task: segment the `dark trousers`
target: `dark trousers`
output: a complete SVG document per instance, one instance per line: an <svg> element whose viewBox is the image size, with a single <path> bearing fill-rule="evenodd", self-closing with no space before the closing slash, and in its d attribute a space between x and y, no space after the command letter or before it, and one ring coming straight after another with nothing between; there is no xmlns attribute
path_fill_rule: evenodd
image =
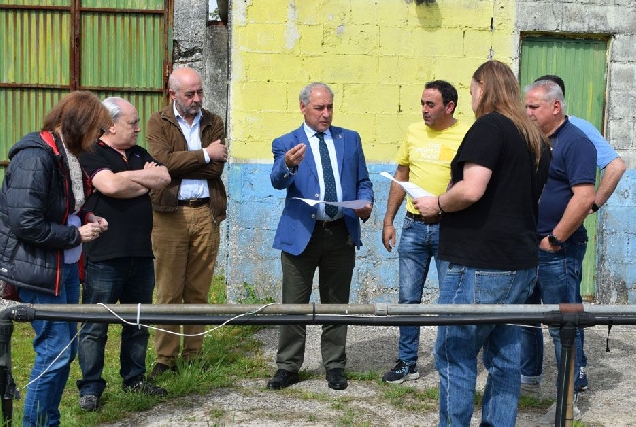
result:
<svg viewBox="0 0 636 427"><path fill-rule="evenodd" d="M303 253L297 256L282 252L281 257L283 278L282 283L282 304L309 304L312 289L313 278L317 267L319 271L319 291L321 304L347 304L349 300L351 280L355 263L355 249L344 220L328 228L317 223L309 243ZM277 363L279 369L297 372L303 364L306 338L306 327L302 325L281 325L280 330ZM326 369L344 368L346 363L346 345L347 325L324 325L322 329L321 346L323 364Z"/></svg>
<svg viewBox="0 0 636 427"><path fill-rule="evenodd" d="M86 268L86 280L83 287L82 296L82 304L93 304L102 303L114 306L118 302L125 304L133 304L138 303L151 304L155 282L153 257L123 257L99 262L88 261ZM92 395L100 397L107 385L102 376L106 356L105 347L108 337L109 324L86 322L81 330L79 340L79 361L83 379L76 381L81 396ZM122 328L120 352L120 372L124 385L130 385L144 377L146 370L145 364L149 335L147 328L124 324Z"/></svg>

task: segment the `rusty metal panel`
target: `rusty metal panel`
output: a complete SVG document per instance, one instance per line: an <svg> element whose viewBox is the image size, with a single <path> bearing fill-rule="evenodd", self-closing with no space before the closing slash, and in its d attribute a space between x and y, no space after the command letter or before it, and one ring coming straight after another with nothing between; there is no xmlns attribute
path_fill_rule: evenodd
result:
<svg viewBox="0 0 636 427"><path fill-rule="evenodd" d="M5 5L15 7L13 6L26 7L39 7L37 8L46 7L70 7L71 0L7 0L0 0L0 6Z"/></svg>
<svg viewBox="0 0 636 427"><path fill-rule="evenodd" d="M130 88L136 90L144 90L163 89L163 26L164 28L163 15L130 13L130 14L84 12L82 16L81 25L83 29L80 74L80 86L91 88L99 86L114 88Z"/></svg>
<svg viewBox="0 0 636 427"><path fill-rule="evenodd" d="M165 88L171 65L172 0L0 0L0 108L4 113L0 118L0 170L7 164L7 153L10 147L26 133L40 129L45 114L70 90L92 90L102 99L111 95L128 99L138 108L143 125L151 114L165 105L167 93ZM138 143L145 145L145 125Z"/></svg>
<svg viewBox="0 0 636 427"><path fill-rule="evenodd" d="M82 3L82 7L87 8L104 8L124 10L155 10L162 11L164 8L164 0L84 0Z"/></svg>
<svg viewBox="0 0 636 427"><path fill-rule="evenodd" d="M68 87L70 76L69 64L70 16L69 11L59 10L10 10L0 9L0 49L2 53L3 65L0 69L0 83L23 85L43 85L61 87Z"/></svg>
<svg viewBox="0 0 636 427"><path fill-rule="evenodd" d="M0 111L4 112L0 116L0 129L2 129L2 138L0 138L0 160L8 160L7 154L10 148L13 145L25 134L30 131L35 131L41 129L44 118L46 114L67 92L62 92L58 90L9 88L5 90L0 91Z"/></svg>

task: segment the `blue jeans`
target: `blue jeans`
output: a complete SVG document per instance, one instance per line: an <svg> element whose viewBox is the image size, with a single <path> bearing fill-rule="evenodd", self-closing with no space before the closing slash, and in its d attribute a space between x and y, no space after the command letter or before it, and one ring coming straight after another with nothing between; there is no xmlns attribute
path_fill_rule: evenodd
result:
<svg viewBox="0 0 636 427"><path fill-rule="evenodd" d="M86 268L86 279L82 294L82 304L104 303L113 305L118 302L125 304L151 304L154 286L154 267L152 258L130 257L97 262L88 262ZM76 381L81 396L92 395L101 397L107 382L101 377L104 364L104 353L108 329L108 323L92 323L86 322L80 332L79 347L79 360L83 379ZM124 385L130 385L144 378L146 370L145 361L149 335L147 328L124 324L121 336L120 355L120 373Z"/></svg>
<svg viewBox="0 0 636 427"><path fill-rule="evenodd" d="M439 267L439 262L437 258L439 238L439 224L429 225L416 221L405 216L398 248L399 258L399 304L421 304L424 286L429 269L431 258L435 258L436 266ZM414 364L418 358L420 331L420 326L399 326L399 359Z"/></svg>
<svg viewBox="0 0 636 427"><path fill-rule="evenodd" d="M537 283L535 289L526 303L531 304L538 304L542 302L546 304L572 303L579 302L580 294L580 285L582 278L582 265L587 243L583 242L568 242L563 245L562 249L556 252L549 252L539 249L539 258L540 262ZM521 381L525 384L539 384L541 380L543 359L543 338L541 329L522 327L522 360ZM583 358L581 334L581 329L577 329L575 340L575 392L580 384L578 374ZM558 327L550 327L549 331L554 343L557 367L561 367L561 345Z"/></svg>
<svg viewBox="0 0 636 427"><path fill-rule="evenodd" d="M59 406L64 388L69 377L70 365L77 353L77 342L74 338L77 331L77 322L69 322L42 320L34 320L31 324L35 332L33 345L36 355L35 361L31 374L23 409L23 426L60 426ZM64 264L63 269L62 283L59 295L55 296L27 289L20 288L18 292L22 302L30 304L77 304L79 300L79 276L77 263L72 264Z"/></svg>
<svg viewBox="0 0 636 427"><path fill-rule="evenodd" d="M520 384L520 329L517 325L489 325L439 326L435 348L435 363L440 376L440 426L469 426L472 417L477 373L477 354L483 348L483 363L489 372L482 402L482 426L515 427ZM519 304L525 301L536 279L537 268L513 271L483 270L441 261L439 304Z"/></svg>

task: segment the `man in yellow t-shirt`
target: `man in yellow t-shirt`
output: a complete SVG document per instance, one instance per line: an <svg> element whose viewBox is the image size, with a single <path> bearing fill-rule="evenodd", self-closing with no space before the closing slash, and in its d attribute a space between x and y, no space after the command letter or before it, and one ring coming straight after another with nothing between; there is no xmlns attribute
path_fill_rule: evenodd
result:
<svg viewBox="0 0 636 427"><path fill-rule="evenodd" d="M415 184L436 196L446 191L450 178L450 164L469 127L458 122L453 116L458 98L456 89L447 81L437 80L426 83L421 99L423 121L410 125L405 138L398 152L395 179L399 181L408 181ZM399 258L399 304L420 304L431 258L437 263L440 215L429 217L422 216L414 206L411 197L408 195L404 221L398 250ZM398 383L419 378L417 365L420 331L419 326L400 326L399 349L397 364L382 377L383 382ZM396 242L396 233L393 222L405 196L405 192L400 185L392 183L389 193L382 234L383 244L390 253Z"/></svg>

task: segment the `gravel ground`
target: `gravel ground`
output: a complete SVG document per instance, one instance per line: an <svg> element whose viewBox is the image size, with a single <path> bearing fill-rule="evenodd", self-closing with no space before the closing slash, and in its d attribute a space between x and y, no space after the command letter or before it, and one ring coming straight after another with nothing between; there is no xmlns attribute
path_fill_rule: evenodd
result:
<svg viewBox="0 0 636 427"><path fill-rule="evenodd" d="M108 425L112 427L145 426L345 426L432 426L438 423L437 406L432 406L430 411L397 409L384 398L383 385L369 380L350 380L348 389L336 392L327 387L320 359L319 342L319 326L309 326L304 370L312 374L318 374L320 378L303 381L283 391L268 391L265 386L268 379L239 381L233 388L217 389L205 396L193 396L161 405L146 413L139 413L124 422ZM636 329L625 326L613 326L610 337L610 353L606 352L607 327L598 326L586 330L586 349L589 361L588 365L589 391L580 394L578 406L582 413L582 422L589 427L605 426L609 427L636 426L636 351L634 340ZM397 352L397 327L350 326L348 342L348 372L363 372L374 371L382 373L392 366ZM422 327L419 363L421 378L404 384L420 389L436 386L439 378L434 368L431 350L436 331L436 327ZM555 397L555 365L552 343L547 341L542 397L547 399ZM277 340L277 328L267 328L258 333L266 356L272 361L272 374L275 370L274 360ZM535 426L544 412L532 409L524 409L518 414L517 427ZM483 389L486 375L482 365L478 380L477 390ZM480 414L477 408L470 426L479 426Z"/></svg>

